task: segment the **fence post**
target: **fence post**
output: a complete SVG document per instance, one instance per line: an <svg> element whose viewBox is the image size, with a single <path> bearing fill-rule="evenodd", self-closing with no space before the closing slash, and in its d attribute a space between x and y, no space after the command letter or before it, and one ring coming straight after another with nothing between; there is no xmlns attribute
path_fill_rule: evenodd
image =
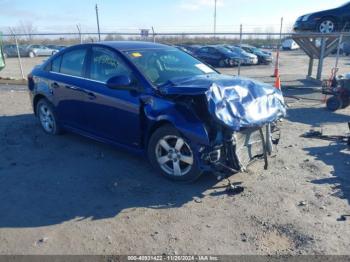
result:
<svg viewBox="0 0 350 262"><path fill-rule="evenodd" d="M242 54L241 52L239 57L238 72L238 76L240 76L241 72L241 64ZM242 47L242 30L243 28L241 23L240 28L240 39L239 46L241 50Z"/></svg>
<svg viewBox="0 0 350 262"><path fill-rule="evenodd" d="M155 31L153 25L152 27L152 31L153 39L153 43L157 42L156 41L156 36Z"/></svg>
<svg viewBox="0 0 350 262"><path fill-rule="evenodd" d="M21 57L20 54L18 42L16 34L11 30L12 35L13 34L15 41L17 52L18 60L21 74L23 80L24 79L25 79L23 70Z"/></svg>
<svg viewBox="0 0 350 262"><path fill-rule="evenodd" d="M77 24L76 26L77 28L80 40L80 44L82 44L83 43L81 30L80 25Z"/></svg>
<svg viewBox="0 0 350 262"><path fill-rule="evenodd" d="M316 78L317 80L321 80L322 76L323 67L324 57L326 45L326 41L324 37L322 37L321 42L321 52L319 60L317 74Z"/></svg>

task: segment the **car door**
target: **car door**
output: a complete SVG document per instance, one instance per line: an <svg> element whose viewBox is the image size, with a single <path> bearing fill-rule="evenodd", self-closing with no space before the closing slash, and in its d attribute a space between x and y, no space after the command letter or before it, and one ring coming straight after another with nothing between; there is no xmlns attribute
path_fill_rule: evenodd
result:
<svg viewBox="0 0 350 262"><path fill-rule="evenodd" d="M86 130L87 126L85 115L83 113L86 100L86 95L83 88L88 84L85 78L86 70L87 48L80 47L69 51L68 51L52 60L50 74L50 87L53 93L53 100L58 118L62 125L75 129Z"/></svg>
<svg viewBox="0 0 350 262"><path fill-rule="evenodd" d="M50 56L52 54L50 49L45 46L41 45L40 48L40 55L43 56Z"/></svg>
<svg viewBox="0 0 350 262"><path fill-rule="evenodd" d="M216 49L212 47L210 47L209 50L210 64L214 65L218 65L220 61L222 58L222 54Z"/></svg>
<svg viewBox="0 0 350 262"><path fill-rule="evenodd" d="M342 20L342 24L340 30L346 29L350 28L350 3L346 5L340 10L339 11L339 15L340 15ZM345 26L346 24L346 28L342 28Z"/></svg>
<svg viewBox="0 0 350 262"><path fill-rule="evenodd" d="M205 62L210 64L210 56L209 51L207 47L202 47L204 48L199 49L197 53L197 57L201 60Z"/></svg>
<svg viewBox="0 0 350 262"><path fill-rule="evenodd" d="M134 85L139 85L132 71L119 54L113 50L105 47L93 46L90 51L88 70L88 76L90 83L86 88L85 92L88 94L87 99L87 104L85 113L89 123L89 131L97 136L117 143L139 148L141 142L140 119L140 105L139 92L127 90L122 88L118 89L111 89L105 84L109 79L116 76L127 76L131 79L133 79Z"/></svg>

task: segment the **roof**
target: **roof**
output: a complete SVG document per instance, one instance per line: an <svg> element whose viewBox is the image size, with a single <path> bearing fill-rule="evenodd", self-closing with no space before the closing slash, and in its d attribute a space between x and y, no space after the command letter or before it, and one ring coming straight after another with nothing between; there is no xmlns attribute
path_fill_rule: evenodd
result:
<svg viewBox="0 0 350 262"><path fill-rule="evenodd" d="M103 42L96 43L99 44L111 47L120 51L134 50L139 49L153 49L166 48L170 48L170 46L156 43L149 42L135 41L107 41Z"/></svg>

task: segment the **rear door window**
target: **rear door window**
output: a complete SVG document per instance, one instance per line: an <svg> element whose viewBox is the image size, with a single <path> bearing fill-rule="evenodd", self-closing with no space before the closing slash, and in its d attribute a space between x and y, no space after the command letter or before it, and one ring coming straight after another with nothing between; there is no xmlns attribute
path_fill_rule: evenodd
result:
<svg viewBox="0 0 350 262"><path fill-rule="evenodd" d="M63 55L60 70L61 73L73 76L77 76L80 77L84 76L84 64L86 59L87 49L85 48L80 48L82 49L77 49L67 52Z"/></svg>

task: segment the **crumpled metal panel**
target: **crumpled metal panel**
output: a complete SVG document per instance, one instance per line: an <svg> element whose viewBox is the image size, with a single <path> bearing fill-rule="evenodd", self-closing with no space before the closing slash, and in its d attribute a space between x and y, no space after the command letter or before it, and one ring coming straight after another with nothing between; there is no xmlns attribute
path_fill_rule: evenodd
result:
<svg viewBox="0 0 350 262"><path fill-rule="evenodd" d="M222 85L218 82L214 82L206 93L210 113L220 122L238 132L241 128L261 126L279 119L286 116L286 107L283 96L281 91L275 88L270 85L259 82L253 80L240 77L234 77L231 80L229 85Z"/></svg>

